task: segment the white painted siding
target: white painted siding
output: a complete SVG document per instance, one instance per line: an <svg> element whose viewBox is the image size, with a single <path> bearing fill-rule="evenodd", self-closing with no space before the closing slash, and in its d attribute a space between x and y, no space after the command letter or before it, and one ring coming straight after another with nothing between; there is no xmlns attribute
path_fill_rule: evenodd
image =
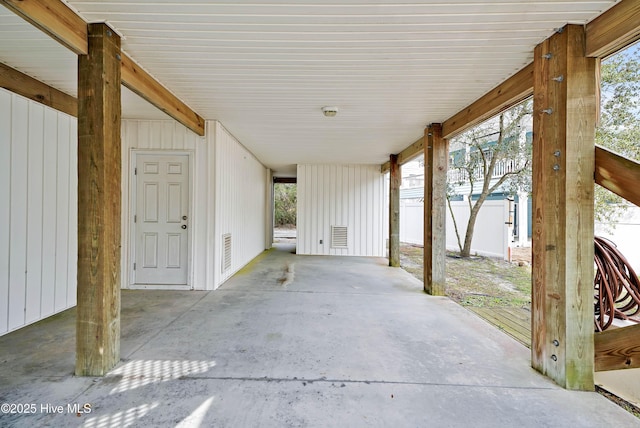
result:
<svg viewBox="0 0 640 428"><path fill-rule="evenodd" d="M193 240L191 250L193 278L189 281L194 289L214 289L265 249L266 224L267 184L268 171L263 165L216 121L206 122L206 137L200 137L175 121L123 120L122 133L123 159L123 238L123 284L130 284L132 277L132 256L129 241L132 213L129 208L131 196L131 159L135 150L172 151L183 150L193 153L194 182L192 191L191 236ZM230 232L232 239L231 267L223 273L221 261L223 256L222 235Z"/></svg>
<svg viewBox="0 0 640 428"><path fill-rule="evenodd" d="M212 220L215 224L214 240L215 250L212 262L216 288L265 249L266 224L267 184L267 169L218 122L210 122L207 131L209 145L215 145L215 187L216 191L215 214ZM224 256L223 237L226 233L231 235L231 266L223 272L222 260Z"/></svg>
<svg viewBox="0 0 640 428"><path fill-rule="evenodd" d="M297 220L297 254L375 256L384 257L384 225L383 221L385 205L383 188L385 179L376 165L308 165L298 165L297 174L298 191ZM347 248L331 248L331 226L347 226Z"/></svg>
<svg viewBox="0 0 640 428"><path fill-rule="evenodd" d="M77 239L77 119L0 88L0 200L4 201L0 206L0 335L24 326L76 305Z"/></svg>
<svg viewBox="0 0 640 428"><path fill-rule="evenodd" d="M177 122L172 120L122 120L122 265L122 286L127 289L133 280L133 262L132 247L130 242L131 224L133 213L130 208L131 198L132 157L135 150L158 151L184 151L192 153L193 183L191 183L192 207L189 224L192 230L191 255L191 275L189 275L189 284L195 289L204 290L213 288L213 277L207 275L207 256L212 250L208 237L209 200L213 198L213 190L208 177L209 165L208 159L212 152L204 139Z"/></svg>

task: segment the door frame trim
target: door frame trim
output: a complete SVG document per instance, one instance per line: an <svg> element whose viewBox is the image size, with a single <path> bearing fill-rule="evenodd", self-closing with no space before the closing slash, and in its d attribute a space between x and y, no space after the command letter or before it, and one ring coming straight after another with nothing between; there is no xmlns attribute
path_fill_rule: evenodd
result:
<svg viewBox="0 0 640 428"><path fill-rule="evenodd" d="M193 256L195 251L193 230L195 222L193 216L195 212L194 189L195 185L194 162L194 150L179 150L141 149L131 148L129 157L128 204L128 212L123 214L129 225L123 233L127 233L128 255L122 258L125 260L126 281L121 288L130 289L152 289L175 290L193 290ZM136 261L136 224L133 220L137 195L137 178L134 173L139 155L148 155L169 156L174 155L187 156L189 172L188 177L189 191L188 195L189 225L187 237L188 241L187 268L187 285L141 284L136 284L133 265Z"/></svg>

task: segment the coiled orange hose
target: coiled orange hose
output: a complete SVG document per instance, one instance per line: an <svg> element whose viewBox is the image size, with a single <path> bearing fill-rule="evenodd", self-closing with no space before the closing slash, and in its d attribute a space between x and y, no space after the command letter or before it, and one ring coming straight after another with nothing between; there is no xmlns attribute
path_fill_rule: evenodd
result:
<svg viewBox="0 0 640 428"><path fill-rule="evenodd" d="M640 312L640 281L637 275L627 260L619 251L613 242L601 237L594 237L595 249L594 258L596 266L596 273L594 281L595 299L594 303L595 307L595 331L603 331L610 327L615 318L626 320L630 317L636 315Z"/></svg>

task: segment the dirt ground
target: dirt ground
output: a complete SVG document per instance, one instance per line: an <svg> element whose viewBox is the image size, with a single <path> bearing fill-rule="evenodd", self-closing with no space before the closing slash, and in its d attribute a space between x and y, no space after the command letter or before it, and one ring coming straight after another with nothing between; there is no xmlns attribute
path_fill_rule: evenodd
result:
<svg viewBox="0 0 640 428"><path fill-rule="evenodd" d="M473 257L465 259L459 257L452 253L447 253L446 266L446 292L449 297L464 306L491 307L513 307L530 308L531 300L531 275L530 270L531 256L529 247L512 252L512 262L486 257ZM401 266L420 280L423 281L423 247L406 244L401 244Z"/></svg>
<svg viewBox="0 0 640 428"><path fill-rule="evenodd" d="M511 253L512 261L520 266L531 266L531 247L513 247Z"/></svg>

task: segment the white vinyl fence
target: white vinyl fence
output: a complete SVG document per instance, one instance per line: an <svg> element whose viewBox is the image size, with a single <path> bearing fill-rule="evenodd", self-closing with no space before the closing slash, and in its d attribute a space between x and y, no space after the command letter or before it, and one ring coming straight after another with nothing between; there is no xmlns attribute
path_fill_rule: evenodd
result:
<svg viewBox="0 0 640 428"><path fill-rule="evenodd" d="M509 202L505 200L489 200L484 203L477 217L472 244L472 254L509 259L509 244L512 230L508 224L509 218ZM423 213L424 207L423 203L400 201L400 241L412 244L423 245ZM462 243L464 244L464 237L469 216L468 202L463 201L453 201L452 206L455 216ZM447 250L459 251L452 218L449 210L447 208L446 239Z"/></svg>

